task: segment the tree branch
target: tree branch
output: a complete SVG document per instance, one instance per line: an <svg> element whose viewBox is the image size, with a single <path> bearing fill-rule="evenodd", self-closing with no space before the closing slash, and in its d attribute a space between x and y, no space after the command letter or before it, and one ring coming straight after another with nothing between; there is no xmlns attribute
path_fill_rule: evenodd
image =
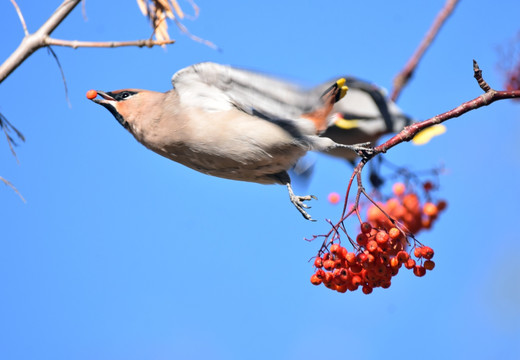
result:
<svg viewBox="0 0 520 360"><path fill-rule="evenodd" d="M120 41L100 42L76 41L72 41L56 39L49 37L56 28L69 14L81 0L65 0L35 33L29 34L25 26L25 22L17 5L15 0L11 0L17 11L26 32L26 35L18 47L0 67L0 84L19 66L33 53L40 48L52 45L69 47L73 48L84 47L109 48L127 46L149 47L173 44L174 40L155 41L153 40Z"/></svg>
<svg viewBox="0 0 520 360"><path fill-rule="evenodd" d="M0 67L0 84L4 80L34 52L45 45L43 41L44 37L49 36L56 28L69 14L81 0L65 0L36 32L32 34L26 35L18 47Z"/></svg>
<svg viewBox="0 0 520 360"><path fill-rule="evenodd" d="M164 40L160 41L151 39L130 41L112 41L102 42L70 40L54 39L56 38L45 37L44 40L45 46L51 45L67 47L70 47L74 49L81 47L108 48L122 47L129 46L146 47L150 48L154 46L160 46L172 44L176 41L174 40Z"/></svg>
<svg viewBox="0 0 520 360"><path fill-rule="evenodd" d="M402 90L411 78L418 64L425 52L429 47L437 35L440 29L453 11L459 0L447 0L447 2L438 14L433 23L418 47L415 52L401 71L394 79L394 88L391 94L391 100L396 101Z"/></svg>
<svg viewBox="0 0 520 360"><path fill-rule="evenodd" d="M482 73L476 61L473 60L474 77L479 85L485 92L478 97L463 103L457 107L444 113L435 116L424 121L412 124L390 139L382 144L373 148L369 153L360 152L359 155L363 157L354 170L347 187L344 206L340 219L335 225L329 221L332 228L327 234L321 235L314 235L311 240L322 236L324 240L321 251L337 237L338 229L344 229L343 224L346 219L354 213L359 214L359 203L361 194L365 195L381 211L386 214L366 193L361 182L361 174L365 165L374 157L379 154L386 152L395 146L403 142L412 140L415 135L426 128L460 116L470 111L489 105L498 100L520 98L520 90L508 91L497 91L491 88L483 78ZM357 179L357 189L356 198L352 206L347 207L349 196L355 179ZM413 234L408 231L398 226L405 235L413 238ZM396 226L398 225L388 216L386 217ZM347 236L346 230L343 230Z"/></svg>
<svg viewBox="0 0 520 360"><path fill-rule="evenodd" d="M22 13L18 5L15 0L11 0L11 2L13 5L18 15L24 31L25 36L28 36L29 34L24 18Z"/></svg>
<svg viewBox="0 0 520 360"><path fill-rule="evenodd" d="M412 140L415 135L422 130L433 125L441 123L445 121L462 115L468 112L490 104L498 100L520 98L520 90L508 91L497 91L491 88L483 78L482 73L476 61L473 59L474 76L480 86L486 93L472 100L466 102L451 110L423 121L411 125L407 127L399 133L384 143L374 148L374 154L369 156L372 157L380 153L384 153L399 143Z"/></svg>

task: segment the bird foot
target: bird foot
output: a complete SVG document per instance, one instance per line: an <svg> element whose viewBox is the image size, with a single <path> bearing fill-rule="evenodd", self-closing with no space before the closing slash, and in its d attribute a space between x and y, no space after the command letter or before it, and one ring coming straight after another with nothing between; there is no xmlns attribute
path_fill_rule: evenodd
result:
<svg viewBox="0 0 520 360"><path fill-rule="evenodd" d="M290 200L297 209L302 215L305 219L312 221L316 221L307 213L306 208L307 210L311 207L304 203L304 201L309 201L313 199L317 200L316 196L312 195L300 196L294 194L291 186L289 182L287 185L289 193L290 199Z"/></svg>
<svg viewBox="0 0 520 360"><path fill-rule="evenodd" d="M352 145L338 144L339 147L350 149L358 155L364 158L369 158L374 154L374 150L370 142L365 142L367 143L361 143Z"/></svg>

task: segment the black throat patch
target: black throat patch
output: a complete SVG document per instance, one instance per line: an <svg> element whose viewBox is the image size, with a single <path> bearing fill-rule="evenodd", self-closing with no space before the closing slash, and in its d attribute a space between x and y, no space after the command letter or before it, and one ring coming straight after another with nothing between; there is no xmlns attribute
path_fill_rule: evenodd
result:
<svg viewBox="0 0 520 360"><path fill-rule="evenodd" d="M121 114L117 112L116 108L112 105L108 103L102 103L100 104L106 108L106 109L110 111L110 112L123 127L128 130L129 126L128 122L125 120Z"/></svg>

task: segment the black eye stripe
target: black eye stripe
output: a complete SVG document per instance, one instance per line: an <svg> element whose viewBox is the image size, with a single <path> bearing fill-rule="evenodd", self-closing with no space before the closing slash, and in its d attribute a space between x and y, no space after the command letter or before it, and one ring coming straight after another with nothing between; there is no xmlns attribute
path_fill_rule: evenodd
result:
<svg viewBox="0 0 520 360"><path fill-rule="evenodd" d="M122 101L128 98L133 95L137 94L137 92L133 91L128 91L124 90L126 91L116 92L118 93L110 92L106 93L117 101Z"/></svg>

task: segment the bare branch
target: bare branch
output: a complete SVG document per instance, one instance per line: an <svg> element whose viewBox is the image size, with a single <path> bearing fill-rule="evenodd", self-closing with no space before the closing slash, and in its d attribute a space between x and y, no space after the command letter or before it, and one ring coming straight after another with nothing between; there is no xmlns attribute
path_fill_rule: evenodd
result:
<svg viewBox="0 0 520 360"><path fill-rule="evenodd" d="M16 11L18 15L24 31L25 36L28 36L29 34L24 18L22 13L18 5L15 0L11 0L11 2L15 8Z"/></svg>
<svg viewBox="0 0 520 360"><path fill-rule="evenodd" d="M41 27L35 33L26 35L18 47L0 67L0 84L4 80L33 53L39 49L51 45L75 48L82 47L109 48L128 46L149 47L172 44L176 41L168 39L156 41L150 40L120 41L99 42L81 41L71 41L51 38L50 35L55 29L74 8L81 0L65 0Z"/></svg>
<svg viewBox="0 0 520 360"><path fill-rule="evenodd" d="M45 45L43 42L44 37L49 36L55 29L68 15L81 0L65 0L35 33L25 36L24 38L18 47L0 67L0 84L4 80L34 52Z"/></svg>
<svg viewBox="0 0 520 360"><path fill-rule="evenodd" d="M447 0L444 6L438 14L433 23L418 47L415 52L401 71L394 79L394 88L391 95L391 100L396 101L402 90L407 83L411 78L418 64L425 52L429 47L437 35L440 29L448 18L452 13L459 0Z"/></svg>
<svg viewBox="0 0 520 360"><path fill-rule="evenodd" d="M107 48L123 47L128 46L146 47L150 48L156 46L160 46L167 45L175 43L175 40L163 40L161 41L149 39L144 40L124 41L112 41L102 42L69 40L65 40L46 37L44 40L45 46L49 45L69 47L75 49L80 47Z"/></svg>
<svg viewBox="0 0 520 360"><path fill-rule="evenodd" d="M486 83L482 77L482 71L480 70L476 61L474 61L474 75L480 87L486 92L482 95L472 100L466 102L451 110L423 121L410 125L386 142L374 148L374 156L380 153L383 153L398 144L405 141L409 141L420 131L435 124L439 124L445 121L462 115L468 112L490 104L498 100L520 98L520 90L508 91L498 91L494 90Z"/></svg>

